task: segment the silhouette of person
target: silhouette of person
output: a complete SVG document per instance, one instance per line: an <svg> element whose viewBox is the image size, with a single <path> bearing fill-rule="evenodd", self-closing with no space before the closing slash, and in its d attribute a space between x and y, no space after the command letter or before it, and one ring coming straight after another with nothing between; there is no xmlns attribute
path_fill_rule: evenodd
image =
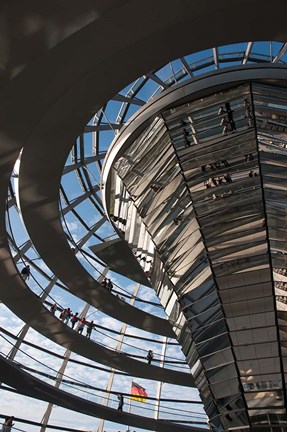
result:
<svg viewBox="0 0 287 432"><path fill-rule="evenodd" d="M57 309L57 306L55 302L50 308L50 312L54 315Z"/></svg>
<svg viewBox="0 0 287 432"><path fill-rule="evenodd" d="M24 280L29 280L30 274L30 266L28 265L26 266L22 269L21 274Z"/></svg>
<svg viewBox="0 0 287 432"><path fill-rule="evenodd" d="M87 328L86 331L86 336L89 340L90 339L91 335L93 329L94 321L90 321L92 322L86 323Z"/></svg>
<svg viewBox="0 0 287 432"><path fill-rule="evenodd" d="M106 276L101 283L102 286L106 288L107 288L107 281L108 283Z"/></svg>
<svg viewBox="0 0 287 432"><path fill-rule="evenodd" d="M78 333L82 334L84 328L86 323L85 318L82 318L80 321L80 322L77 329Z"/></svg>
<svg viewBox="0 0 287 432"><path fill-rule="evenodd" d="M78 314L78 312L77 312L71 317L70 321L71 323L71 327L74 328L75 324L79 321Z"/></svg>
<svg viewBox="0 0 287 432"><path fill-rule="evenodd" d="M13 416L6 418L2 428L2 432L10 432L12 427L14 426L13 419L14 421L14 416Z"/></svg>
<svg viewBox="0 0 287 432"><path fill-rule="evenodd" d="M113 284L109 278L107 281L106 287L110 293L111 291L112 293L113 285Z"/></svg>
<svg viewBox="0 0 287 432"><path fill-rule="evenodd" d="M119 401L118 405L118 409L119 411L123 411L124 399L123 395L121 394L120 394L117 396Z"/></svg>
<svg viewBox="0 0 287 432"><path fill-rule="evenodd" d="M147 355L146 358L148 362L148 364L151 364L152 359L153 361L154 355L154 354L152 350L149 350Z"/></svg>

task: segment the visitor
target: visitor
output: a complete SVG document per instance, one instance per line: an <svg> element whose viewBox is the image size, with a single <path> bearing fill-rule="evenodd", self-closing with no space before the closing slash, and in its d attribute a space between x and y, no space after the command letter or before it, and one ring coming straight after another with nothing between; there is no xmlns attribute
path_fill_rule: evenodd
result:
<svg viewBox="0 0 287 432"><path fill-rule="evenodd" d="M118 405L118 409L119 411L123 411L124 399L123 395L121 394L120 394L117 396L119 401Z"/></svg>
<svg viewBox="0 0 287 432"><path fill-rule="evenodd" d="M59 317L60 320L64 321L65 317L66 317L67 309L68 308L66 308L62 310Z"/></svg>
<svg viewBox="0 0 287 432"><path fill-rule="evenodd" d="M218 115L221 115L226 113L226 110L222 107L224 106L221 106L218 111Z"/></svg>
<svg viewBox="0 0 287 432"><path fill-rule="evenodd" d="M245 156L245 162L253 161L254 159L253 154L251 153L247 154Z"/></svg>
<svg viewBox="0 0 287 432"><path fill-rule="evenodd" d="M224 185L223 184L223 178L219 177L218 177L216 181L217 181L217 185L220 186Z"/></svg>
<svg viewBox="0 0 287 432"><path fill-rule="evenodd" d="M113 285L113 284L109 278L107 281L106 287L110 293L111 291L112 293Z"/></svg>
<svg viewBox="0 0 287 432"><path fill-rule="evenodd" d="M154 355L154 354L152 350L149 350L147 355L146 358L148 362L148 364L151 364L152 359L153 361Z"/></svg>
<svg viewBox="0 0 287 432"><path fill-rule="evenodd" d="M231 133L231 127L229 122L224 115L221 120L220 125L223 126L222 135L227 135L230 131Z"/></svg>
<svg viewBox="0 0 287 432"><path fill-rule="evenodd" d="M105 288L107 288L107 281L108 283L106 276L101 283L101 287L102 286Z"/></svg>
<svg viewBox="0 0 287 432"><path fill-rule="evenodd" d="M83 331L86 323L85 318L82 318L80 321L77 329L78 333L82 334Z"/></svg>
<svg viewBox="0 0 287 432"><path fill-rule="evenodd" d="M209 181L207 180L205 180L204 185L206 189L209 189L211 186Z"/></svg>
<svg viewBox="0 0 287 432"><path fill-rule="evenodd" d="M2 432L10 432L12 427L14 426L13 419L14 421L14 416L13 416L6 418L2 428Z"/></svg>
<svg viewBox="0 0 287 432"><path fill-rule="evenodd" d="M227 184L233 183L232 182L232 178L230 174L228 173L227 172L224 176L224 178Z"/></svg>
<svg viewBox="0 0 287 432"><path fill-rule="evenodd" d="M21 274L24 280L25 282L25 280L29 280L30 274L30 266L28 265L26 266L22 269Z"/></svg>
<svg viewBox="0 0 287 432"><path fill-rule="evenodd" d="M245 118L247 118L248 123L249 124L247 125L251 127L253 124L253 116L251 110L250 104L247 98L245 98L244 101L244 106L245 114Z"/></svg>
<svg viewBox="0 0 287 432"><path fill-rule="evenodd" d="M235 121L234 123L233 114L233 110L232 110L229 102L226 102L225 105L226 112L228 117L228 120L230 127L231 132L235 132L236 130Z"/></svg>
<svg viewBox="0 0 287 432"><path fill-rule="evenodd" d="M57 309L57 306L55 302L50 308L50 312L54 315Z"/></svg>
<svg viewBox="0 0 287 432"><path fill-rule="evenodd" d="M63 321L64 321L67 325L72 315L72 312L70 308L67 308L65 314Z"/></svg>
<svg viewBox="0 0 287 432"><path fill-rule="evenodd" d="M185 137L184 140L185 144L184 145L186 148L191 146L191 141L189 140Z"/></svg>
<svg viewBox="0 0 287 432"><path fill-rule="evenodd" d="M190 134L189 130L188 132L186 128L183 129L184 137L186 137L190 135Z"/></svg>
<svg viewBox="0 0 287 432"><path fill-rule="evenodd" d="M87 321L86 325L87 327L86 332L86 336L89 340L90 339L94 324L93 319L92 321L88 323Z"/></svg>
<svg viewBox="0 0 287 432"><path fill-rule="evenodd" d="M72 329L74 328L75 324L79 321L78 312L76 312L71 318L70 320Z"/></svg>

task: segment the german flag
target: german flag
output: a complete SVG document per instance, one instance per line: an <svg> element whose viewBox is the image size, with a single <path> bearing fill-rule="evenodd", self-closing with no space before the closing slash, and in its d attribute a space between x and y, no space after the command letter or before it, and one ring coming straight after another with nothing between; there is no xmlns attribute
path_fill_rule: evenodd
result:
<svg viewBox="0 0 287 432"><path fill-rule="evenodd" d="M131 388L131 400L133 400L145 403L147 399L148 396L144 388L136 383L137 382L132 381Z"/></svg>

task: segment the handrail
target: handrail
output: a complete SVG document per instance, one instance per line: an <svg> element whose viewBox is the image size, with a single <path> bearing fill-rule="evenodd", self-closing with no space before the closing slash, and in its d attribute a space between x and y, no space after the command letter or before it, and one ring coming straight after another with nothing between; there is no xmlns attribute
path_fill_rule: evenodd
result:
<svg viewBox="0 0 287 432"><path fill-rule="evenodd" d="M79 391L82 391L81 387L103 393L111 395L118 395L120 391L108 391L99 387L94 386L72 377L67 374L61 374L61 383L68 387L72 387L77 386ZM57 376L58 372L57 370L40 361L19 348L19 351L27 357L55 374L55 376L51 376L51 375L44 372L30 367L16 361L10 362L20 367L34 373L39 374L55 381L59 379ZM166 409L190 413L199 414L193 412L189 410L185 410L171 407L166 407ZM109 400L109 398L105 396L100 396L89 391L86 391L87 394L96 396L105 399ZM121 392L125 397L130 398L134 395L127 393ZM2 338L8 343L12 345L13 344L1 335ZM146 400L153 400L157 401L156 397L152 399L147 396ZM157 404L153 404L148 402L146 404L154 407ZM151 408L145 408L146 410L151 411ZM0 351L1 355L5 356L4 353ZM176 400L172 400L173 403L177 402ZM170 413L167 411L163 411L161 412ZM177 415L174 412L173 415Z"/></svg>

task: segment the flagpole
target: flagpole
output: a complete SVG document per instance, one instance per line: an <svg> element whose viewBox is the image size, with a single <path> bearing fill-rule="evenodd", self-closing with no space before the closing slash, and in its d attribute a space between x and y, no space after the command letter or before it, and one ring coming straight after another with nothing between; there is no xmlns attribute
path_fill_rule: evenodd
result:
<svg viewBox="0 0 287 432"><path fill-rule="evenodd" d="M129 405L129 414L131 413L132 401L131 403L132 400L130 396Z"/></svg>
<svg viewBox="0 0 287 432"><path fill-rule="evenodd" d="M130 415L131 411L132 404L131 401L131 394L129 400L129 405L128 412ZM127 425L127 432L130 432L129 425Z"/></svg>

